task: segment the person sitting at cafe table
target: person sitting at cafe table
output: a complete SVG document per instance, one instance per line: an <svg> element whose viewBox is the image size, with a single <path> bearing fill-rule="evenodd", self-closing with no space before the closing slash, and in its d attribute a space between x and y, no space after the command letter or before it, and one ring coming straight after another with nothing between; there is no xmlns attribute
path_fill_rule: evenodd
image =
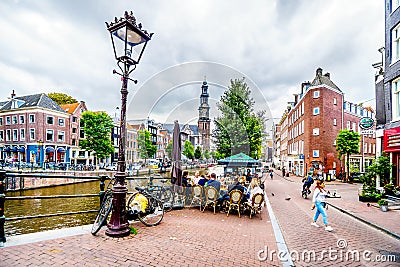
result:
<svg viewBox="0 0 400 267"><path fill-rule="evenodd" d="M259 193L264 194L264 190L259 186L258 178L253 178L251 181L247 191L248 191L248 200L250 203L252 199L255 194Z"/></svg>
<svg viewBox="0 0 400 267"><path fill-rule="evenodd" d="M191 184L189 183L188 172L189 171L183 171L182 176L182 186L185 187L191 187Z"/></svg>
<svg viewBox="0 0 400 267"><path fill-rule="evenodd" d="M229 199L229 193L234 190L238 190L242 192L243 193L242 202L247 201L247 190L245 186L244 186L246 179L246 177L242 176L239 180L238 177L235 177L234 179L234 183L228 186L228 189L226 193L224 194L223 199L228 201Z"/></svg>
<svg viewBox="0 0 400 267"><path fill-rule="evenodd" d="M203 186L204 186L207 181L209 180L207 176L208 176L208 174L204 175L204 173L199 180L197 184Z"/></svg>
<svg viewBox="0 0 400 267"><path fill-rule="evenodd" d="M205 187L210 186L211 186L217 189L218 193L220 192L221 183L216 179L216 174L214 173L211 174L211 178L210 180L206 182Z"/></svg>
<svg viewBox="0 0 400 267"><path fill-rule="evenodd" d="M195 171L194 176L194 178L193 176L191 180L192 182L192 186L197 185L199 181L201 178L199 172L200 171Z"/></svg>

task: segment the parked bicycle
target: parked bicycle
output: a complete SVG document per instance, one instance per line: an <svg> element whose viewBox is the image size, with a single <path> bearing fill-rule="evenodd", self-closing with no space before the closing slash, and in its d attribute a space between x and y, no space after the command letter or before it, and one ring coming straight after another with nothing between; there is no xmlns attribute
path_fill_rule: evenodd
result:
<svg viewBox="0 0 400 267"><path fill-rule="evenodd" d="M159 224L162 220L164 215L164 206L162 202L147 191L146 188L136 187L137 192L130 196L127 202L126 208L127 210L127 217L128 221L134 221L138 220L142 222L145 226L155 226ZM108 218L112 209L112 187L115 182L113 177L109 182L106 189L103 200L101 204L100 209L93 224L91 232L95 236L104 224L105 225Z"/></svg>
<svg viewBox="0 0 400 267"><path fill-rule="evenodd" d="M163 185L154 185L153 182L154 177L153 176L149 176L147 186L145 189L146 191L163 202L165 212L166 211L167 212L171 211L174 205L175 195L171 187L165 185L168 181L167 179L160 179L160 181Z"/></svg>

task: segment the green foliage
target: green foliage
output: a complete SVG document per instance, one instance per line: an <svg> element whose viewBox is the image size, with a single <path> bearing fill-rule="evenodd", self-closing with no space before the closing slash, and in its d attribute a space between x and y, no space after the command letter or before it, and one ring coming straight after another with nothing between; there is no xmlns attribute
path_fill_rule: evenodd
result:
<svg viewBox="0 0 400 267"><path fill-rule="evenodd" d="M189 159L193 159L194 157L194 147L190 141L185 141L184 146L184 150L182 152L183 156L184 155Z"/></svg>
<svg viewBox="0 0 400 267"><path fill-rule="evenodd" d="M138 133L138 140L137 138L138 146L138 151L142 159L145 159L153 157L157 150L157 146L152 144L151 135L151 133L147 130L139 130Z"/></svg>
<svg viewBox="0 0 400 267"><path fill-rule="evenodd" d="M360 135L356 132L345 129L344 130L340 130L338 135L336 139L336 149L338 152L338 156L340 160L345 154L347 157L346 162L347 170L348 170L346 174L346 180L348 180L349 170L350 172L349 159L351 154L359 153L360 147L359 148L360 139Z"/></svg>
<svg viewBox="0 0 400 267"><path fill-rule="evenodd" d="M194 158L197 159L201 159L202 157L202 151L200 147L201 146L197 146L194 152Z"/></svg>
<svg viewBox="0 0 400 267"><path fill-rule="evenodd" d="M236 79L231 81L230 87L225 91L217 105L222 114L214 120L216 128L212 131L212 136L216 145L218 154L216 154L216 158L222 158L243 152L256 159L260 158L261 154L261 146L264 135L264 125L265 119L264 117L265 111L254 113L254 101L251 97L251 91L243 79Z"/></svg>
<svg viewBox="0 0 400 267"><path fill-rule="evenodd" d="M81 148L95 153L97 160L105 158L110 156L110 154L114 152L114 148L111 142L110 136L113 125L112 120L107 113L103 112L96 112L86 111L82 113L81 122L83 126L83 130L85 134L85 139L81 140L79 144Z"/></svg>
<svg viewBox="0 0 400 267"><path fill-rule="evenodd" d="M211 156L211 154L209 150L205 150L204 153L204 155L203 155L205 159L207 159L208 160Z"/></svg>
<svg viewBox="0 0 400 267"><path fill-rule="evenodd" d="M133 227L134 226L128 226L130 229L130 234L137 235L138 233L138 229Z"/></svg>
<svg viewBox="0 0 400 267"><path fill-rule="evenodd" d="M388 205L388 201L384 200L385 199L381 199L376 203L380 206Z"/></svg>
<svg viewBox="0 0 400 267"><path fill-rule="evenodd" d="M387 154L383 153L376 161L367 168L367 173L371 173L374 177L378 176L380 177L380 181L385 185L390 183L390 173L393 166L394 165L390 163L390 158Z"/></svg>
<svg viewBox="0 0 400 267"><path fill-rule="evenodd" d="M170 141L166 147L165 149L167 153L169 159L173 158L172 157L172 141Z"/></svg>
<svg viewBox="0 0 400 267"><path fill-rule="evenodd" d="M62 93L49 93L48 96L59 105L66 104L70 104L77 103L78 101L70 96L66 94Z"/></svg>

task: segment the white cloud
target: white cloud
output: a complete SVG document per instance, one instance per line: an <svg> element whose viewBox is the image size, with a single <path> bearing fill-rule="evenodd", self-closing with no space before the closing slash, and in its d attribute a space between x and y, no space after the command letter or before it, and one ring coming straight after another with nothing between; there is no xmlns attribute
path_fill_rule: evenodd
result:
<svg viewBox="0 0 400 267"><path fill-rule="evenodd" d="M112 69L117 68L113 55L110 39L104 23L122 15L125 10L133 10L138 22L142 22L144 29L155 33L146 50L140 63L131 76L140 82L136 85L130 82L128 86L130 102L139 96L138 92L153 76L169 67L187 62L208 61L225 65L247 76L247 81L252 81L265 97L273 117L280 117L288 102L293 100L293 93L298 93L301 82L314 79L316 68L320 67L331 74L332 79L345 93L346 99L355 102L374 98L374 70L371 65L381 59L377 49L384 45L384 6L380 1L365 0L361 6L357 1L338 0L334 1L269 0L265 1L176 1L114 1L111 7L106 0L72 1L1 1L0 27L4 36L0 42L0 85L3 101L14 88L18 96L42 92L61 91L87 103L89 109L109 111L112 115L116 106L120 106L120 78L112 74ZM230 78L238 73L218 73L216 69L201 69L191 73L175 73L154 83L147 94L142 94L140 104L157 100L156 92L167 91L181 82L201 81L205 74L210 82L214 81L228 86ZM157 108L160 112L173 111L170 116L186 115L188 121L197 113L196 99L200 92L200 85L193 85L180 93L177 98L193 107L194 112L186 114L187 108L166 97ZM210 97L218 98L210 87ZM196 91L188 94L187 89Z"/></svg>

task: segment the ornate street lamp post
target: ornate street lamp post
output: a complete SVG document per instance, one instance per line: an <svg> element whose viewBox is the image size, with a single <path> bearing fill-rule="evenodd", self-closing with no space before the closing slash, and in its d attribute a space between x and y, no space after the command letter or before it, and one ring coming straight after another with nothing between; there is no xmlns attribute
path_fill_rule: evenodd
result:
<svg viewBox="0 0 400 267"><path fill-rule="evenodd" d="M118 66L122 73L118 73L115 69L112 73L121 75L122 82L121 93L122 99L120 121L120 131L118 158L117 172L115 175L115 182L112 191L113 192L112 213L110 221L107 226L106 235L114 237L121 237L129 235L130 231L126 215L126 194L128 190L125 185L126 172L125 153L126 129L126 117L127 87L128 79L133 81L136 85L137 81L129 78L129 76L139 62L146 46L153 34L143 30L141 24L136 24L136 20L132 11L129 14L126 10L123 18L116 18L110 24L106 22L107 29L110 33L114 51L115 58Z"/></svg>

